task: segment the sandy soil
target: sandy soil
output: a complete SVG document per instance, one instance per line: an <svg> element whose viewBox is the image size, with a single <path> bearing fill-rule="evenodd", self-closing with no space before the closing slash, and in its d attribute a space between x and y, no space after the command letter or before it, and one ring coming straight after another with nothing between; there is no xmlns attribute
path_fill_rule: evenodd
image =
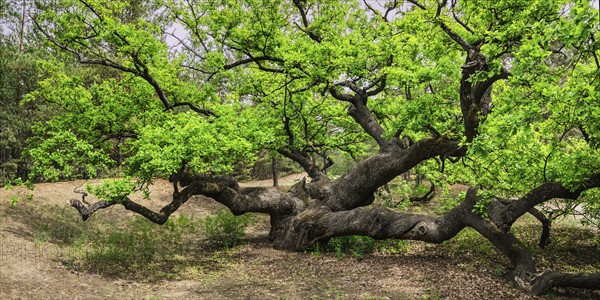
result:
<svg viewBox="0 0 600 300"><path fill-rule="evenodd" d="M66 248L50 242L36 242L32 218L36 215L29 212L56 205L77 215L76 211L66 205L66 199L78 197L72 191L85 182L73 181L38 185L33 193L33 199L20 202L16 207L10 207L9 196L19 191L0 191L0 299L539 299L522 293L501 277L491 275L494 271L474 263L472 258L462 258L435 251L435 246L413 243L409 253L389 255L377 254L339 259L332 254L292 253L273 250L266 237L269 228L265 218L257 218L262 224L254 225L241 245L227 252L213 252L197 253L190 258L192 267L197 261L198 268L191 268L185 273L158 279L146 280L125 275L110 276L78 271L68 267L59 259ZM211 200L201 197L191 200L182 207L180 212L196 218L216 212L221 205ZM156 209L168 201L171 190L168 181L158 181L152 188L152 204L146 200L139 200ZM129 221L133 214L118 206L98 213L117 222ZM302 177L297 176L280 179L284 183L290 183ZM268 181L243 185L269 186Z"/></svg>

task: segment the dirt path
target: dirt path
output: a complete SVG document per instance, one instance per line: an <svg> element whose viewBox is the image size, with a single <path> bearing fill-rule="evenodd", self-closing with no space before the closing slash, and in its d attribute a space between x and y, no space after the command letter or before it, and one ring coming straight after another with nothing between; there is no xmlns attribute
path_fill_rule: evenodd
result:
<svg viewBox="0 0 600 300"><path fill-rule="evenodd" d="M32 198L10 208L8 198L17 191L0 191L0 299L536 299L513 288L508 281L494 275L496 271L486 266L481 267L473 258L448 255L432 246L418 243L410 243L410 250L404 253L338 257L334 254L292 253L274 250L266 238L268 231L268 218L258 217L240 246L230 250L212 250L200 245L185 253L165 253L173 259L166 264L155 257L151 262L157 268L148 277L125 273L110 274L107 270L81 271L69 264L68 258L76 245L40 239L39 223L62 227L58 231L84 225L72 208L66 206L65 201L74 196L72 191L84 181L38 184ZM135 219L131 213L118 206L95 215L89 221L110 231L112 227L127 226ZM195 218L201 218L215 213L222 206L212 200L199 197L184 204L179 213ZM156 209L170 200L170 183L158 180L151 188L152 201L137 199ZM302 174L280 178L282 184L290 184L302 178ZM270 181L243 183L242 186L270 186Z"/></svg>

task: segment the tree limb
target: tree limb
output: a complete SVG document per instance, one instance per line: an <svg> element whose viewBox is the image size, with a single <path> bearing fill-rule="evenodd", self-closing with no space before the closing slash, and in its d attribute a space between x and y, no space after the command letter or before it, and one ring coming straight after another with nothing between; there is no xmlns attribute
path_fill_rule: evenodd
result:
<svg viewBox="0 0 600 300"><path fill-rule="evenodd" d="M531 190L524 196L500 209L489 217L499 228L509 229L515 221L524 214L531 210L534 206L555 198L570 199L576 199L585 191L592 188L600 187L600 174L594 174L588 179L581 182L578 187L572 190L557 182L553 182L545 183Z"/></svg>
<svg viewBox="0 0 600 300"><path fill-rule="evenodd" d="M600 290L600 273L587 274L583 273L550 272L545 272L538 275L532 280L531 292L538 296L546 293L553 287L561 287L566 288L570 287L575 288L580 288L596 290Z"/></svg>
<svg viewBox="0 0 600 300"><path fill-rule="evenodd" d="M466 51L469 52L473 50L474 46L467 42L461 37L450 29L445 23L441 22L438 23L441 28L446 34Z"/></svg>

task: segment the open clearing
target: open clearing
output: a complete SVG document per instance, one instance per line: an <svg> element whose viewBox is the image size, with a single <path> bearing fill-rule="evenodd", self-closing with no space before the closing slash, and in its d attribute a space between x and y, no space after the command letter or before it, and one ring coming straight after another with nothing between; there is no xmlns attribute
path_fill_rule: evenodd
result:
<svg viewBox="0 0 600 300"><path fill-rule="evenodd" d="M37 185L31 200L23 200L15 207L10 206L9 197L19 190L0 191L0 299L587 299L600 299L599 292L555 291L546 297L532 297L514 288L504 276L506 261L484 240L468 231L441 245L430 245L418 242L407 242L392 251L377 251L371 254L310 252L292 253L274 250L267 239L269 225L267 217L255 215L240 245L230 249L215 247L206 238L201 225L204 217L218 213L222 206L211 199L197 197L184 204L169 227L154 225L117 206L97 213L88 222L82 222L74 209L66 205L66 200L78 197L72 191L85 182L73 181ZM589 241L598 234L577 226L575 230L557 223L553 232L571 235L572 240L556 240L539 256L541 267L565 269L569 271L600 270L598 243ZM155 209L169 201L171 186L167 181L158 181L151 188L153 201L140 199ZM532 222L520 226L531 227L530 236L520 237L529 243L536 243L538 225ZM281 179L284 183L299 179L297 175ZM269 185L267 181L244 185ZM98 245L109 245L101 251Z"/></svg>

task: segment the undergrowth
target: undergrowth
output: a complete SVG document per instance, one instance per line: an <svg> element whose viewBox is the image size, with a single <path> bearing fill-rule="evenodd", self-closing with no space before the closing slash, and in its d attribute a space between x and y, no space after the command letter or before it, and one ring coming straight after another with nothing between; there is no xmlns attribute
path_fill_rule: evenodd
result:
<svg viewBox="0 0 600 300"><path fill-rule="evenodd" d="M50 243L58 246L57 257L65 266L74 270L97 273L105 275L128 275L149 280L164 278L173 278L179 271L206 266L211 272L228 263L222 259L229 255L227 251L239 244L245 233L245 229L253 219L251 215L235 216L224 209L214 216L203 218L193 218L183 214L171 217L162 227L138 216L121 222L111 220L111 216L97 215L83 223L70 207L60 208L55 205L36 209L31 217L34 231L33 238L36 243Z"/></svg>
<svg viewBox="0 0 600 300"><path fill-rule="evenodd" d="M334 253L339 260L349 255L355 257L362 257L362 256L374 253L389 254L397 254L406 253L409 249L409 245L407 241L397 240L383 240L379 241L370 237L362 236L344 236L342 237L334 237L325 244L315 244L311 251L312 254L317 256L323 253Z"/></svg>
<svg viewBox="0 0 600 300"><path fill-rule="evenodd" d="M228 248L238 245L245 233L244 231L247 226L254 220L250 214L245 214L241 216L234 216L229 210L221 209L214 218L210 216L205 218L204 225L206 235L211 242L216 245Z"/></svg>
<svg viewBox="0 0 600 300"><path fill-rule="evenodd" d="M242 239L246 227L251 223L267 221L250 215L234 216L224 209L213 216L205 218L195 218L184 215L172 217L166 224L159 226L141 217L114 220L114 216L98 214L84 223L71 207L61 208L54 206L40 206L31 211L24 209L19 213L25 224L31 224L33 229L33 241L45 245L54 245L60 249L56 258L69 268L73 270L111 275L127 276L149 280L171 279L189 275L210 273L229 268L234 261L236 246ZM340 259L375 254L398 255L427 255L448 257L460 263L460 267L466 270L485 270L495 277L502 277L510 263L487 240L471 229L465 229L452 239L439 245L411 241L389 240L378 241L368 237L352 236L331 238L326 244L317 245L309 252L313 255L333 255ZM597 258L600 254L599 232L584 227L560 223L553 225L550 244L545 250L537 247L542 227L533 217L520 219L513 227L513 232L524 244L532 249L540 270L558 270L576 272L600 272L600 262Z"/></svg>

